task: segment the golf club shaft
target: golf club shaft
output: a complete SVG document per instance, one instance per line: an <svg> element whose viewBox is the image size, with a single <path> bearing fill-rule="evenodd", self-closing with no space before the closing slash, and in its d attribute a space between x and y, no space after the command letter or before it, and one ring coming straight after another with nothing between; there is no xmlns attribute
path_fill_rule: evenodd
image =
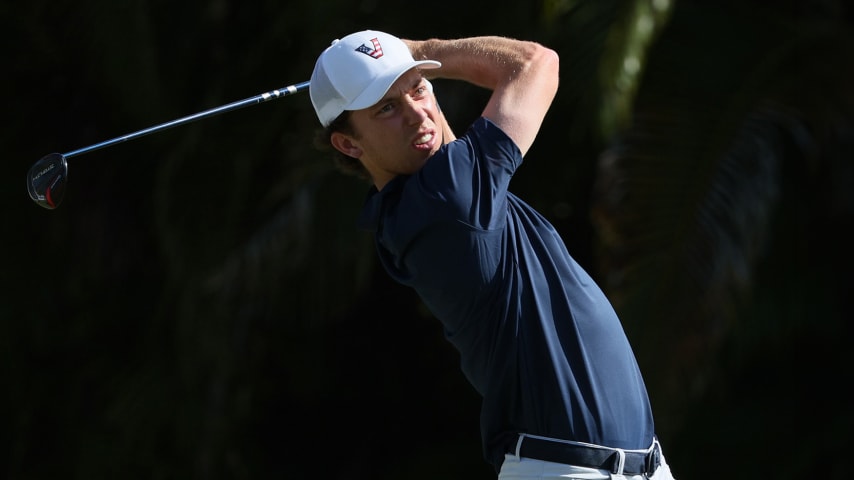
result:
<svg viewBox="0 0 854 480"><path fill-rule="evenodd" d="M200 112L144 129L122 136L62 154L65 158L69 158L150 134L159 131L215 115L289 95L305 90L309 87L309 80L267 92L225 105Z"/></svg>

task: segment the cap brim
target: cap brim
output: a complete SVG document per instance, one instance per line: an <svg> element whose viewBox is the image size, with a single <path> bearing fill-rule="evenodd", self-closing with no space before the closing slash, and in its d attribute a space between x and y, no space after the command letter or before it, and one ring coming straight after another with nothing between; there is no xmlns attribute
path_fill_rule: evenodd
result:
<svg viewBox="0 0 854 480"><path fill-rule="evenodd" d="M433 60L422 60L403 65L401 69L387 72L373 81L360 95L344 108L344 110L358 110L370 107L380 101L390 88L403 74L416 67L424 69L432 69L441 67L441 63Z"/></svg>

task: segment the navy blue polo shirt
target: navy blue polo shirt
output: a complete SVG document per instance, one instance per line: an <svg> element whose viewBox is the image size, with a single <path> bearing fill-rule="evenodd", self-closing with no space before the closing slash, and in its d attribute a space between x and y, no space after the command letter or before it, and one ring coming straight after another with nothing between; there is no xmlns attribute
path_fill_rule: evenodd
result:
<svg viewBox="0 0 854 480"><path fill-rule="evenodd" d="M648 449L654 434L653 419L643 379L618 317L600 288L569 254L562 239L548 220L508 190L511 177L523 160L515 143L491 121L480 117L463 136L441 148L415 175L396 177L378 192L372 187L358 225L375 232L376 247L383 266L395 281L413 288L443 326L446 338L459 350L462 372L482 397L481 427L485 459L499 469L514 434L521 432L627 449Z"/></svg>

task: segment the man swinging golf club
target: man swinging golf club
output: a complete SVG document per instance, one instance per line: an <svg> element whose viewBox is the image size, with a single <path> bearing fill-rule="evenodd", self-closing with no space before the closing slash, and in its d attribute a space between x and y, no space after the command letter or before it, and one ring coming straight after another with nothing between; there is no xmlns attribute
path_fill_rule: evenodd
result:
<svg viewBox="0 0 854 480"><path fill-rule="evenodd" d="M342 170L366 178L371 188L359 221L361 226L374 232L378 256L389 275L399 283L412 287L443 326L447 339L459 350L462 372L482 397L481 431L484 458L495 467L499 479L585 478L672 479L655 433L653 415L642 376L618 316L596 283L571 257L558 233L546 219L509 190L511 178L534 141L558 88L559 58L554 51L534 42L495 37L414 41L371 30L354 33L333 42L318 58L310 82L309 93L321 126L318 145L330 146ZM459 138L451 131L441 111L429 80L435 78L465 81L493 92L479 116Z"/></svg>

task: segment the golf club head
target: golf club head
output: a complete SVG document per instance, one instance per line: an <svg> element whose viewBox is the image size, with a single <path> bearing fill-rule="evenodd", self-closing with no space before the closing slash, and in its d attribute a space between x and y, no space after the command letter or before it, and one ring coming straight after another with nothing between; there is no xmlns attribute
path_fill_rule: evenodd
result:
<svg viewBox="0 0 854 480"><path fill-rule="evenodd" d="M55 209L61 202L64 196L68 171L67 162L64 155L57 153L52 153L43 157L32 166L27 174L27 188L31 199L39 205L50 210Z"/></svg>

